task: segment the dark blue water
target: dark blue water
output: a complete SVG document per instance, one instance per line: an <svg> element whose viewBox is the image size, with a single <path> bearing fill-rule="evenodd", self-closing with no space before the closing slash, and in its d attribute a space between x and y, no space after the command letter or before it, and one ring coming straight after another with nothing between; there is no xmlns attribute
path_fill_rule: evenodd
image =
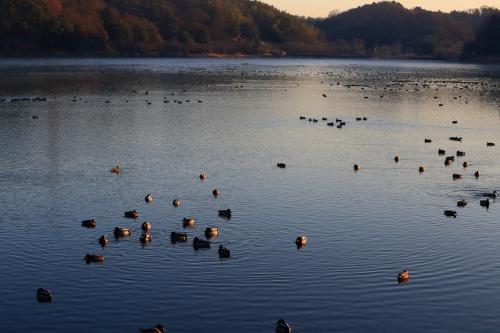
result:
<svg viewBox="0 0 500 333"><path fill-rule="evenodd" d="M177 60L165 59L115 60L4 60L0 66L0 121L0 234L2 297L0 304L0 332L135 332L140 328L163 323L169 332L273 332L276 319L285 318L296 332L498 332L500 295L500 206L493 202L488 210L478 205L483 193L500 189L499 147L486 147L487 140L500 145L500 71L499 67L442 63L305 60ZM172 231L187 231L190 241L212 225L221 229L210 250L194 251L190 243L172 245L169 238ZM449 156L462 149L467 155L446 168L437 148L446 149ZM142 246L139 240L143 220L152 223L152 243ZM36 288L49 288L55 296L51 304L36 303ZM111 235L115 226L132 228L131 237L117 241ZM83 259L86 253L105 254L105 263L87 265ZM219 243L231 248L231 260L220 260L216 253ZM328 127L321 117L347 121L345 128ZM406 268L412 273L408 283L397 284L396 274ZM294 240L301 233L309 238L308 246L297 251ZM196 228L183 230L182 217L196 216ZM124 219L123 212L136 208L141 214L138 220ZM219 218L216 211L229 208L234 212L231 221ZM14 98L44 96L45 102L10 101ZM95 218L96 229L82 229L81 220ZM106 233L111 241L103 250L96 239ZM459 211L456 219L444 217L445 208ZM299 115L318 118L320 122L299 121ZM123 169L119 176L109 172L117 163ZM467 199L467 208L456 208L456 201ZM155 198L150 206L143 201L148 192ZM463 143L448 141L454 135L465 137ZM181 198L183 205L174 209L172 199ZM465 175L462 180L452 181L453 172ZM353 172L354 162L364 165L360 172ZM202 171L209 175L203 183L197 178ZM277 169L277 162L287 162L287 169ZM464 170L462 161L472 161L473 166ZM221 192L217 199L211 195L215 187ZM478 180L472 175L477 169L482 173ZM402 160L397 164L392 160L397 153ZM429 169L419 175L421 164Z"/></svg>

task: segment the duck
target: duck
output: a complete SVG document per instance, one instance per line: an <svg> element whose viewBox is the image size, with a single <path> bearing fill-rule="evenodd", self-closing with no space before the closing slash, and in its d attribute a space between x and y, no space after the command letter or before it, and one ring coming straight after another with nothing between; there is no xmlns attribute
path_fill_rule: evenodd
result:
<svg viewBox="0 0 500 333"><path fill-rule="evenodd" d="M140 331L140 333L166 333L166 331L163 325L159 324L152 328L142 328L138 331Z"/></svg>
<svg viewBox="0 0 500 333"><path fill-rule="evenodd" d="M105 235L101 235L103 236L99 237L98 241L101 246L104 247L107 245L108 241L107 237Z"/></svg>
<svg viewBox="0 0 500 333"><path fill-rule="evenodd" d="M356 117L356 121L360 121L363 119L360 117Z"/></svg>
<svg viewBox="0 0 500 333"><path fill-rule="evenodd" d="M37 301L40 303L48 303L52 302L53 297L52 293L48 289L40 288L36 290L38 291L37 292L36 297L37 295Z"/></svg>
<svg viewBox="0 0 500 333"><path fill-rule="evenodd" d="M468 161L464 161L463 163L463 167L466 168L470 167L472 164L472 162Z"/></svg>
<svg viewBox="0 0 500 333"><path fill-rule="evenodd" d="M449 140L453 141L462 142L463 138L462 137L458 137L457 136L453 137L450 137Z"/></svg>
<svg viewBox="0 0 500 333"><path fill-rule="evenodd" d="M183 218L183 226L184 228L193 227L196 223L196 219L192 217L188 217L190 218Z"/></svg>
<svg viewBox="0 0 500 333"><path fill-rule="evenodd" d="M484 200L480 200L480 206L484 207L489 208L490 204L490 200L488 199Z"/></svg>
<svg viewBox="0 0 500 333"><path fill-rule="evenodd" d="M152 241L152 236L149 234L142 234L139 239L142 244L144 244L148 243Z"/></svg>
<svg viewBox="0 0 500 333"><path fill-rule="evenodd" d="M304 120L307 118L303 116L300 116L299 118L300 120Z"/></svg>
<svg viewBox="0 0 500 333"><path fill-rule="evenodd" d="M496 190L491 193L487 193L483 194L484 196L484 197L496 199L497 197L497 192Z"/></svg>
<svg viewBox="0 0 500 333"><path fill-rule="evenodd" d="M301 235L296 238L295 243L296 244L298 248L300 248L307 245L307 237L302 235Z"/></svg>
<svg viewBox="0 0 500 333"><path fill-rule="evenodd" d="M453 122L452 120L452 124L458 124L458 121L454 120Z"/></svg>
<svg viewBox="0 0 500 333"><path fill-rule="evenodd" d="M404 271L398 273L397 278L398 282L404 282L410 279L410 275L409 271L405 270L402 270Z"/></svg>
<svg viewBox="0 0 500 333"><path fill-rule="evenodd" d="M363 117L363 121L367 121L369 119L367 117Z"/></svg>
<svg viewBox="0 0 500 333"><path fill-rule="evenodd" d="M227 210L219 210L218 213L219 217L230 218L231 218L232 214L232 211L229 209L225 209Z"/></svg>
<svg viewBox="0 0 500 333"><path fill-rule="evenodd" d="M318 121L318 119L313 119L313 123L317 123Z"/></svg>
<svg viewBox="0 0 500 333"><path fill-rule="evenodd" d="M430 139L425 139L424 142L427 143L432 143L432 140Z"/></svg>
<svg viewBox="0 0 500 333"><path fill-rule="evenodd" d="M171 232L171 241L172 243L181 242L187 242L188 238L187 233L179 232Z"/></svg>
<svg viewBox="0 0 500 333"><path fill-rule="evenodd" d="M210 238L215 237L219 235L220 231L218 227L207 227L205 230L205 234L206 238Z"/></svg>
<svg viewBox="0 0 500 333"><path fill-rule="evenodd" d="M89 228L95 228L96 226L96 221L93 219L89 220L85 220L81 222L82 227Z"/></svg>
<svg viewBox="0 0 500 333"><path fill-rule="evenodd" d="M202 249L209 249L210 247L210 242L205 240L200 239L197 237L195 237L193 241L193 247L195 250Z"/></svg>
<svg viewBox="0 0 500 333"><path fill-rule="evenodd" d="M200 180L202 180L202 181L206 179L207 178L207 174L203 173L202 172L199 176Z"/></svg>
<svg viewBox="0 0 500 333"><path fill-rule="evenodd" d="M468 203L467 202L466 200L462 200L457 202L457 207L466 207Z"/></svg>
<svg viewBox="0 0 500 333"><path fill-rule="evenodd" d="M475 172L474 175L477 179L478 178L480 177L480 173L479 170Z"/></svg>
<svg viewBox="0 0 500 333"><path fill-rule="evenodd" d="M178 207L182 204L181 200L180 200L176 198L176 199L173 200L173 205L174 207Z"/></svg>
<svg viewBox="0 0 500 333"><path fill-rule="evenodd" d="M145 221L141 226L141 229L145 232L147 232L151 230L151 225L150 223Z"/></svg>
<svg viewBox="0 0 500 333"><path fill-rule="evenodd" d="M327 126L333 127L335 123L333 122L329 122L328 121Z"/></svg>
<svg viewBox="0 0 500 333"><path fill-rule="evenodd" d="M322 117L322 121L327 121L328 119L326 117Z"/></svg>
<svg viewBox="0 0 500 333"><path fill-rule="evenodd" d="M130 234L130 229L128 228L123 228L115 227L114 232L115 239L116 238L125 237L128 237Z"/></svg>
<svg viewBox="0 0 500 333"><path fill-rule="evenodd" d="M282 169L286 168L286 164L284 163L277 163L277 167L280 168L284 168Z"/></svg>
<svg viewBox="0 0 500 333"><path fill-rule="evenodd" d="M151 194L147 194L145 197L145 199L144 199L147 204L151 204L153 201L153 196L152 198Z"/></svg>
<svg viewBox="0 0 500 333"><path fill-rule="evenodd" d="M355 172L356 171L360 171L362 168L362 166L358 164L355 164L354 167Z"/></svg>
<svg viewBox="0 0 500 333"><path fill-rule="evenodd" d="M419 172L422 173L426 171L428 169L424 166L420 166L419 168Z"/></svg>
<svg viewBox="0 0 500 333"><path fill-rule="evenodd" d="M461 151L457 151L456 153L457 157L462 157L466 155L465 152Z"/></svg>
<svg viewBox="0 0 500 333"><path fill-rule="evenodd" d="M446 153L446 151L442 149L438 149L438 155L445 155Z"/></svg>
<svg viewBox="0 0 500 333"><path fill-rule="evenodd" d="M100 263L104 262L105 258L103 255L90 254L86 254L85 258L84 258L87 263L87 264L92 263Z"/></svg>
<svg viewBox="0 0 500 333"><path fill-rule="evenodd" d="M322 94L322 95L325 99L327 96L326 94Z"/></svg>
<svg viewBox="0 0 500 333"><path fill-rule="evenodd" d="M220 245L218 251L219 258L223 258L227 259L230 258L230 250L224 246L222 245Z"/></svg>
<svg viewBox="0 0 500 333"><path fill-rule="evenodd" d="M459 174L453 174L453 176L452 176L454 180L461 179L463 178L463 175Z"/></svg>
<svg viewBox="0 0 500 333"><path fill-rule="evenodd" d="M128 211L124 213L124 216L128 218L133 218L135 219L139 217L139 215L138 211L134 210L130 210L132 211Z"/></svg>
<svg viewBox="0 0 500 333"><path fill-rule="evenodd" d="M395 162L398 163L400 159L400 157L399 156L395 156L394 159Z"/></svg>
<svg viewBox="0 0 500 333"><path fill-rule="evenodd" d="M121 171L120 167L117 165L117 166L112 168L111 171L111 173L119 174Z"/></svg>
<svg viewBox="0 0 500 333"><path fill-rule="evenodd" d="M445 212L444 210L444 215L448 217L451 217L456 218L457 216L457 212L452 210L446 210Z"/></svg>
<svg viewBox="0 0 500 333"><path fill-rule="evenodd" d="M212 192L213 196L216 197L218 196L220 192L219 191L218 189L214 189Z"/></svg>
<svg viewBox="0 0 500 333"><path fill-rule="evenodd" d="M491 142L487 142L487 147L494 147L495 145L495 143Z"/></svg>
<svg viewBox="0 0 500 333"><path fill-rule="evenodd" d="M291 333L292 331L290 324L289 324L283 319L279 319L276 324L275 332L278 333Z"/></svg>

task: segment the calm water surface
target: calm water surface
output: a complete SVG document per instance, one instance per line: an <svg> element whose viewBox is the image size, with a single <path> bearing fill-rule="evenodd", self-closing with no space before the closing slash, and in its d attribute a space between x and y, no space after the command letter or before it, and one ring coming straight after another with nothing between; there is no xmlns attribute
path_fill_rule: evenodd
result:
<svg viewBox="0 0 500 333"><path fill-rule="evenodd" d="M480 207L481 194L500 188L500 147L486 148L487 140L500 144L500 67L441 63L304 60L208 60L204 59L54 60L3 60L0 66L0 139L0 235L2 298L0 305L0 332L136 332L138 328L163 323L169 332L273 332L276 319L287 318L295 332L457 332L497 332L500 324L500 205L493 202L489 210ZM182 231L182 217L196 216L197 227L187 230L189 237L202 236L206 226L219 226L222 232L210 250L195 252L190 244L170 244L170 231ZM145 247L139 243L140 225L144 220L151 222L153 242ZM39 286L50 289L54 295L53 304L37 304L34 293ZM446 149L449 156L461 149L468 154L447 168L437 148ZM115 226L130 227L134 232L130 238L117 241L110 235ZM82 260L86 253L105 254L106 263L88 265ZM348 123L343 129L327 126L320 118L341 118ZM232 259L220 261L217 254L218 243L231 248ZM404 268L411 270L410 282L397 285L396 274ZM301 233L309 236L308 246L298 251L293 240ZM45 96L46 102L9 102L14 98ZM89 230L79 226L82 219L96 218L97 228ZM123 211L137 209L142 215L136 221L123 218ZM232 220L218 219L217 209L232 208ZM110 244L102 250L96 241L101 234L109 234ZM457 209L458 217L452 220L443 216L444 209ZM123 170L119 177L110 173L110 167L119 164ZM470 205L458 210L455 202L466 198ZM300 115L318 118L319 123L298 120ZM147 192L155 197L152 206L143 201ZM175 209L170 202L179 197L185 204ZM452 173L464 173L464 180L452 181ZM465 137L462 143L447 140L454 135ZM362 172L353 172L354 162L364 165ZM461 162L471 160L474 166L464 170ZM287 162L287 169L276 169L276 162ZM197 177L202 171L209 175L203 183ZM419 175L418 166L425 165L429 171ZM221 195L215 199L210 191L219 188ZM397 165L392 159L397 153L402 159ZM479 180L472 176L476 170L482 171ZM356 117L368 117L367 121L356 122Z"/></svg>

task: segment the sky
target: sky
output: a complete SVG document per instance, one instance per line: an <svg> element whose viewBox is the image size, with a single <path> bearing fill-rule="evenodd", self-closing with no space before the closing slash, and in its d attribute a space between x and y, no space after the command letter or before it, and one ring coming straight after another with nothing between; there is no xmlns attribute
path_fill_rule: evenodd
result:
<svg viewBox="0 0 500 333"><path fill-rule="evenodd" d="M365 4L374 2L375 0L368 1L366 0L260 0L273 5L278 8L297 15L317 17L326 17L331 10L339 10L343 11L352 8ZM412 8L417 6L431 10L439 10L448 12L455 9L461 10L480 7L484 5L500 8L500 0L399 0L405 7Z"/></svg>

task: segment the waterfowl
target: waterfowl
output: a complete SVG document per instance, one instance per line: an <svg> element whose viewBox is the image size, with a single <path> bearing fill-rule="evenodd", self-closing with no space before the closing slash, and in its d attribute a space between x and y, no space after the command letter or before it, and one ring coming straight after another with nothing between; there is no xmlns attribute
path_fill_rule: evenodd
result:
<svg viewBox="0 0 500 333"><path fill-rule="evenodd" d="M419 172L422 173L426 171L428 169L424 166L420 166L419 168Z"/></svg>
<svg viewBox="0 0 500 333"><path fill-rule="evenodd" d="M286 164L284 163L277 163L277 167L280 168L286 168Z"/></svg>
<svg viewBox="0 0 500 333"><path fill-rule="evenodd" d="M202 249L209 249L210 247L210 242L205 240L200 239L197 237L195 237L193 241L193 247L195 250Z"/></svg>
<svg viewBox="0 0 500 333"><path fill-rule="evenodd" d="M491 193L487 193L483 194L485 197L490 198L496 199L497 197L497 192L496 190Z"/></svg>
<svg viewBox="0 0 500 333"><path fill-rule="evenodd" d="M232 211L229 209L225 209L227 210L219 210L218 213L219 217L231 218L232 214Z"/></svg>
<svg viewBox="0 0 500 333"><path fill-rule="evenodd" d="M189 218L183 218L183 227L186 228L193 227L196 223L196 222L195 218L191 217Z"/></svg>
<svg viewBox="0 0 500 333"><path fill-rule="evenodd" d="M299 118L300 120L304 120L307 118L303 116L300 116Z"/></svg>
<svg viewBox="0 0 500 333"><path fill-rule="evenodd" d="M327 121L328 120L325 116L324 118L323 116L322 121Z"/></svg>
<svg viewBox="0 0 500 333"><path fill-rule="evenodd" d="M461 151L457 151L456 153L457 157L462 157L466 155L465 152Z"/></svg>
<svg viewBox="0 0 500 333"><path fill-rule="evenodd" d="M369 119L367 117L363 117L363 121L367 121Z"/></svg>
<svg viewBox="0 0 500 333"><path fill-rule="evenodd" d="M139 217L139 215L138 211L134 210L130 211L128 211L124 213L124 216L128 218L133 218L135 219Z"/></svg>
<svg viewBox="0 0 500 333"><path fill-rule="evenodd" d="M491 147L495 146L495 143L491 142L487 142L487 147Z"/></svg>
<svg viewBox="0 0 500 333"><path fill-rule="evenodd" d="M141 229L145 232L147 232L151 230L151 225L150 223L145 221L141 226Z"/></svg>
<svg viewBox="0 0 500 333"><path fill-rule="evenodd" d="M484 207L489 208L490 202L490 200L488 199L484 200L480 200L480 206Z"/></svg>
<svg viewBox="0 0 500 333"><path fill-rule="evenodd" d="M425 139L424 142L427 143L432 143L432 140L430 139Z"/></svg>
<svg viewBox="0 0 500 333"><path fill-rule="evenodd" d="M152 241L152 236L149 234L142 234L139 239L142 244L144 244L148 243Z"/></svg>
<svg viewBox="0 0 500 333"><path fill-rule="evenodd" d="M38 290L37 288L37 301L40 303L47 303L52 302L52 297L53 299L52 293L48 290L43 288L39 288Z"/></svg>
<svg viewBox="0 0 500 333"><path fill-rule="evenodd" d="M96 221L93 219L89 220L85 220L81 222L82 227L89 228L95 228L96 226Z"/></svg>
<svg viewBox="0 0 500 333"><path fill-rule="evenodd" d="M85 258L84 258L87 263L100 263L104 262L105 258L103 255L90 254L86 254Z"/></svg>
<svg viewBox="0 0 500 333"><path fill-rule="evenodd" d="M342 129L343 125L339 124L337 127L338 129Z"/></svg>
<svg viewBox="0 0 500 333"><path fill-rule="evenodd" d="M111 170L111 173L119 174L121 171L120 167L119 166L115 166L117 167L113 167Z"/></svg>
<svg viewBox="0 0 500 333"><path fill-rule="evenodd" d="M32 119L36 120L34 119L39 119L39 116L35 115L34 116L33 114Z"/></svg>
<svg viewBox="0 0 500 333"><path fill-rule="evenodd" d="M454 141L460 142L464 139L462 137L458 137L454 136L456 137L450 137L449 140Z"/></svg>
<svg viewBox="0 0 500 333"><path fill-rule="evenodd" d="M207 227L205 230L205 234L206 238L210 238L218 236L220 232L219 228L215 227Z"/></svg>
<svg viewBox="0 0 500 333"><path fill-rule="evenodd" d="M313 122L316 123L318 122L318 119L313 119Z"/></svg>
<svg viewBox="0 0 500 333"><path fill-rule="evenodd" d="M355 164L354 166L354 170L357 171L361 170L362 168L362 166L358 164Z"/></svg>
<svg viewBox="0 0 500 333"><path fill-rule="evenodd" d="M302 247L306 245L307 245L307 237L302 235L296 238L295 242L298 248Z"/></svg>
<svg viewBox="0 0 500 333"><path fill-rule="evenodd" d="M107 237L105 235L101 235L103 236L99 237L98 241L101 246L104 247L107 245L108 241Z"/></svg>
<svg viewBox="0 0 500 333"><path fill-rule="evenodd" d="M220 245L218 250L219 258L230 258L230 250L222 245Z"/></svg>
<svg viewBox="0 0 500 333"><path fill-rule="evenodd" d="M281 319L279 319L276 324L275 332L278 333L291 333L292 331L290 324L288 324L285 320Z"/></svg>
<svg viewBox="0 0 500 333"><path fill-rule="evenodd" d="M219 195L219 190L218 189L214 189L212 192L213 196L216 197Z"/></svg>
<svg viewBox="0 0 500 333"><path fill-rule="evenodd" d="M178 207L182 204L181 200L177 199L173 200L173 205L174 207Z"/></svg>
<svg viewBox="0 0 500 333"><path fill-rule="evenodd" d="M205 180L207 178L207 174L203 173L199 175L200 180Z"/></svg>
<svg viewBox="0 0 500 333"><path fill-rule="evenodd" d="M472 164L472 162L468 161L464 161L463 163L463 167L466 168L471 166Z"/></svg>
<svg viewBox="0 0 500 333"><path fill-rule="evenodd" d="M140 329L140 333L166 333L166 331L163 325L159 324L152 328L142 328Z"/></svg>
<svg viewBox="0 0 500 333"><path fill-rule="evenodd" d="M398 273L398 274L397 278L398 282L404 282L410 279L410 275L409 271L405 270L401 271L403 272Z"/></svg>
<svg viewBox="0 0 500 333"><path fill-rule="evenodd" d="M452 176L454 180L461 179L463 178L463 175L459 174L453 174L453 176Z"/></svg>
<svg viewBox="0 0 500 333"><path fill-rule="evenodd" d="M360 121L363 119L360 117L358 117L357 116L356 121Z"/></svg>
<svg viewBox="0 0 500 333"><path fill-rule="evenodd" d="M394 159L395 162L398 163L400 159L399 156L395 156Z"/></svg>
<svg viewBox="0 0 500 333"><path fill-rule="evenodd" d="M128 228L123 228L115 227L114 232L115 239L116 238L125 237L128 237L130 234L130 229Z"/></svg>
<svg viewBox="0 0 500 333"><path fill-rule="evenodd" d="M325 99L327 96L326 94L322 94L322 95Z"/></svg>
<svg viewBox="0 0 500 333"><path fill-rule="evenodd" d="M340 123L343 121L340 119L336 118L336 122L335 120L336 123Z"/></svg>
<svg viewBox="0 0 500 333"><path fill-rule="evenodd" d="M149 204L152 203L153 199L154 198L150 195L152 194L147 194L145 197L145 202Z"/></svg>
<svg viewBox="0 0 500 333"><path fill-rule="evenodd" d="M462 200L457 202L457 207L465 207L467 206L467 202L466 200Z"/></svg>
<svg viewBox="0 0 500 333"><path fill-rule="evenodd" d="M478 171L477 170L474 174L475 177L478 178L480 177L480 172Z"/></svg>
<svg viewBox="0 0 500 333"><path fill-rule="evenodd" d="M442 149L438 149L438 155L445 155L446 153L446 151Z"/></svg>
<svg viewBox="0 0 500 333"><path fill-rule="evenodd" d="M456 218L457 216L457 212L452 210L446 210L445 212L444 210L444 215L448 217L451 217Z"/></svg>
<svg viewBox="0 0 500 333"><path fill-rule="evenodd" d="M186 233L178 232L171 232L171 241L172 243L181 242L187 242L188 237Z"/></svg>
<svg viewBox="0 0 500 333"><path fill-rule="evenodd" d="M453 123L451 124L457 124L459 122L455 120L451 122Z"/></svg>
<svg viewBox="0 0 500 333"><path fill-rule="evenodd" d="M327 126L333 127L335 123L334 122L331 122L327 123Z"/></svg>

